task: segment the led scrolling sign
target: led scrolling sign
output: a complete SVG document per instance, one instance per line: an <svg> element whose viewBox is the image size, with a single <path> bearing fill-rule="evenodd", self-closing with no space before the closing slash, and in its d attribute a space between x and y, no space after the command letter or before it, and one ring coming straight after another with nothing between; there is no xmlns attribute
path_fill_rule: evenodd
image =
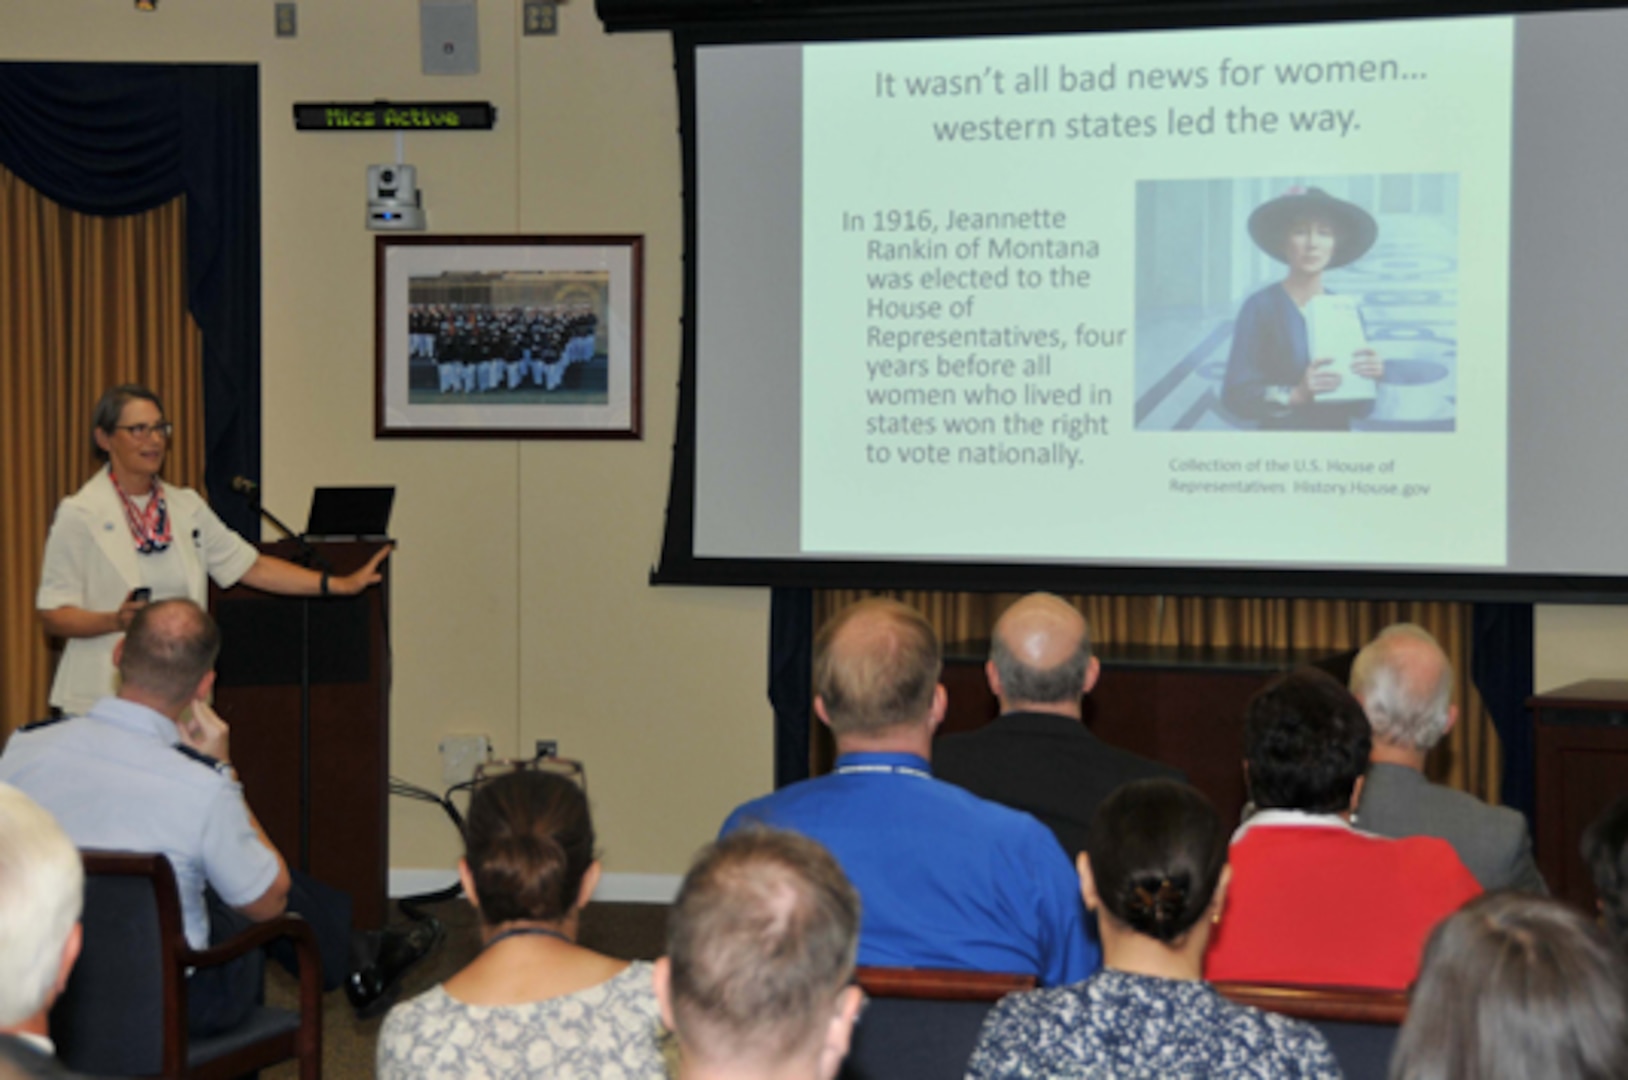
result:
<svg viewBox="0 0 1628 1080"><path fill-rule="evenodd" d="M367 102L295 103L293 107L295 129L301 131L367 131L372 130L405 131L489 131L496 125L497 108L489 102L404 102L374 101Z"/></svg>

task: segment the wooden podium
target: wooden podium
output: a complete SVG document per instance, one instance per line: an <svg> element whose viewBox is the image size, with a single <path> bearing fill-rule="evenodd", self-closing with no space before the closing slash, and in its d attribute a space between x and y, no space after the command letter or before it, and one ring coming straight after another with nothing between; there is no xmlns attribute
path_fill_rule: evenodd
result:
<svg viewBox="0 0 1628 1080"><path fill-rule="evenodd" d="M1628 792L1628 680L1595 680L1575 683L1534 696L1527 701L1535 721L1536 823L1534 842L1536 860L1552 893L1591 913L1596 910L1592 876L1580 857L1581 832L1615 800Z"/></svg>
<svg viewBox="0 0 1628 1080"><path fill-rule="evenodd" d="M248 803L290 865L351 894L356 928L373 929L384 924L387 904L387 810L390 665L389 632L389 561L382 565L383 582L358 596L303 599L275 596L242 586L212 592L212 607L224 638L213 705L231 729L232 758L245 788ZM312 545L338 576L360 567L381 545L369 542L316 542ZM299 563L302 551L293 540L259 545L262 551ZM302 684L309 687L308 739L302 739ZM309 849L302 846L302 806L308 818Z"/></svg>

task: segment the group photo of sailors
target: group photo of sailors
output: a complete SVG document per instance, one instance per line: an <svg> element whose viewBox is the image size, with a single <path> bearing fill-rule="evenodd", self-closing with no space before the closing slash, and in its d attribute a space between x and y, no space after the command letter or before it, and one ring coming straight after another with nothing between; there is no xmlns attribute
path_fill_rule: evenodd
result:
<svg viewBox="0 0 1628 1080"><path fill-rule="evenodd" d="M414 369L433 364L435 389L438 394L515 396L536 400L530 392L586 389L580 371L572 373L572 367L593 361L598 350L598 316L588 303L512 306L458 303L410 303L409 308L409 360ZM415 388L428 390L427 380L414 379Z"/></svg>

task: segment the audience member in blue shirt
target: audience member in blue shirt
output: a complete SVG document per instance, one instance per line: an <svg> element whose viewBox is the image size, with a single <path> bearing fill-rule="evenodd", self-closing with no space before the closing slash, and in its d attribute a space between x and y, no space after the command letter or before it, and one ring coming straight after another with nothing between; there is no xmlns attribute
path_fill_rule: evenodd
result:
<svg viewBox="0 0 1628 1080"><path fill-rule="evenodd" d="M831 851L859 892L863 903L859 964L1034 974L1047 986L1077 981L1099 967L1099 949L1088 933L1079 884L1067 857L1051 832L1030 815L991 803L933 777L929 763L933 733L943 718L947 699L939 678L942 657L936 635L918 612L894 601L867 600L843 610L820 631L815 650L815 712L835 735L839 757L833 774L799 783L739 807L725 822L722 835L755 823L796 831L820 841Z"/></svg>

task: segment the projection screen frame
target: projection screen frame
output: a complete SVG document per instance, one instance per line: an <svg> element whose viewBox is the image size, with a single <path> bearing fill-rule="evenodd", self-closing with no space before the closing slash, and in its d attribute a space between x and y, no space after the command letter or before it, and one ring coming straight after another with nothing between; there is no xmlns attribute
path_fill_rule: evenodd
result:
<svg viewBox="0 0 1628 1080"><path fill-rule="evenodd" d="M651 585L929 589L1225 596L1583 603L1621 603L1628 594L1628 575L1399 570L1123 565L1076 562L994 562L794 558L715 558L694 553L697 415L697 145L696 50L703 46L1124 31L1450 17L1617 8L1622 3L1414 3L1218 2L1081 4L1042 0L1019 5L990 0L944 4L920 0L833 4L822 0L765 5L749 0L596 0L607 31L671 30L679 97L684 213L684 297L677 428L661 554L649 577Z"/></svg>

